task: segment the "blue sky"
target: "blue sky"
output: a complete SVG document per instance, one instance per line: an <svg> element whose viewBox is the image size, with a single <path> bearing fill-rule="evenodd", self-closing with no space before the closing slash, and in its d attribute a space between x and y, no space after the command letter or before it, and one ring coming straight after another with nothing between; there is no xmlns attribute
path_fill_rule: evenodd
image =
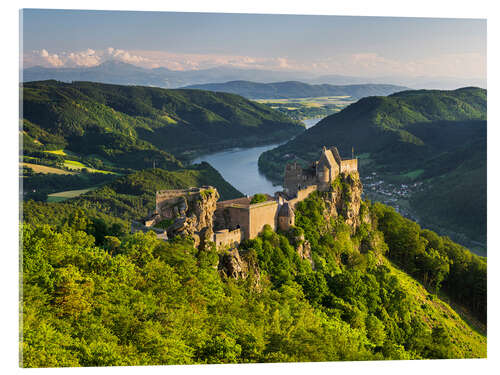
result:
<svg viewBox="0 0 500 375"><path fill-rule="evenodd" d="M366 76L401 75L412 76L486 77L486 21L469 19L403 18L267 15L199 13L29 10L23 10L23 60L26 67L36 65L67 67L96 65L110 59L118 60L149 68L161 66L177 70L200 69L223 65L229 65L241 68L308 71L312 73Z"/></svg>

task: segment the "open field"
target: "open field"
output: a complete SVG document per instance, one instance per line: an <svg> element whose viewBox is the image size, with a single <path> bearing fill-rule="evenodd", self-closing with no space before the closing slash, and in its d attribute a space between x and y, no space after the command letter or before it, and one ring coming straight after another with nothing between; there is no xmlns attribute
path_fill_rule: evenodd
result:
<svg viewBox="0 0 500 375"><path fill-rule="evenodd" d="M91 187L91 188L76 190L71 190L58 192L50 194L48 194L47 198L47 202L59 202L64 201L68 199L73 198L92 190L96 189L98 187Z"/></svg>
<svg viewBox="0 0 500 375"><path fill-rule="evenodd" d="M279 99L256 99L255 101L269 106L273 109L277 110L296 120L302 120L310 118L324 117L330 115L339 111L346 106L356 101L348 96L326 96L324 97L315 97Z"/></svg>
<svg viewBox="0 0 500 375"><path fill-rule="evenodd" d="M85 168L91 173L98 173L111 174L115 174L115 172L101 170L95 169L88 167L82 163L77 161L71 160L65 160L64 166L70 169L75 170L81 170Z"/></svg>
<svg viewBox="0 0 500 375"><path fill-rule="evenodd" d="M74 172L64 170L57 168L41 165L29 163L25 163L23 162L22 161L21 166L25 166L31 168L34 172L38 173L42 173L46 174L50 173L57 174L74 174Z"/></svg>
<svg viewBox="0 0 500 375"><path fill-rule="evenodd" d="M316 97L294 98L288 98L282 99L284 98L268 99L255 99L257 102L265 104L272 103L309 103L328 104L326 103L335 104L342 104L351 103L356 101L349 96L326 96L324 97Z"/></svg>
<svg viewBox="0 0 500 375"><path fill-rule="evenodd" d="M86 168L86 166L80 162L71 160L65 160L65 164L64 162L65 167L72 169L81 169Z"/></svg>
<svg viewBox="0 0 500 375"><path fill-rule="evenodd" d="M56 155L67 156L73 156L77 155L70 151L62 149L58 149L60 150L47 150L43 152L54 154Z"/></svg>

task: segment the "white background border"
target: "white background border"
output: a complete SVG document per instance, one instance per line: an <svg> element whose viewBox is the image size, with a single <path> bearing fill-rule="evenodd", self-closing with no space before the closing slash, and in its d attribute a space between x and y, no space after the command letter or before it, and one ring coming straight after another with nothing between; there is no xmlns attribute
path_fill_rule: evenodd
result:
<svg viewBox="0 0 500 375"><path fill-rule="evenodd" d="M301 374L305 372L327 374L337 373L352 374L432 374L436 373L475 374L498 373L500 366L500 352L498 342L498 303L496 288L499 283L500 266L498 260L498 220L496 213L500 212L499 198L496 192L499 180L496 166L500 160L499 147L499 113L498 78L500 63L498 56L500 12L495 8L495 1L479 0L472 1L432 0L403 1L383 0L370 1L352 0L335 1L303 0L250 0L243 2L224 0L214 0L202 1L186 0L174 2L145 0L133 1L88 0L56 1L52 0L36 1L20 1L4 3L1 13L1 101L1 158L2 172L1 194L1 237L0 248L1 280L0 341L0 367L3 373L27 373L31 374L64 373L93 373L116 374L144 372L149 373L189 374L229 374L280 373ZM293 364L221 365L184 366L123 367L82 369L39 369L23 370L18 367L18 154L19 13L19 8L86 9L249 13L348 15L359 16L387 16L461 18L487 18L488 22L488 114L488 225L488 360L448 360L316 363Z"/></svg>

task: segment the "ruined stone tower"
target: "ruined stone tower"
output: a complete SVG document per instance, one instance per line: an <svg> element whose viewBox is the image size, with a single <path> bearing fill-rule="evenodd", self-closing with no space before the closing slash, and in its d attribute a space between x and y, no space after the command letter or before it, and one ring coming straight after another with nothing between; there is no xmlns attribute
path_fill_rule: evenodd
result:
<svg viewBox="0 0 500 375"><path fill-rule="evenodd" d="M293 210L290 206L288 202L285 202L280 208L278 214L278 224L280 229L284 231L288 231L289 229L295 225L295 215Z"/></svg>

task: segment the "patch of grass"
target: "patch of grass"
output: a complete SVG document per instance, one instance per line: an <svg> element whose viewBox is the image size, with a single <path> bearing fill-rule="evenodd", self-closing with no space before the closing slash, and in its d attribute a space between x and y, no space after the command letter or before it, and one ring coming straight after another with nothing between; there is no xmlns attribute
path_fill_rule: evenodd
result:
<svg viewBox="0 0 500 375"><path fill-rule="evenodd" d="M75 170L81 170L85 168L91 173L115 174L118 174L110 171L100 170L88 167L82 163L77 161L71 160L65 160L64 166L70 169Z"/></svg>
<svg viewBox="0 0 500 375"><path fill-rule="evenodd" d="M80 169L87 168L85 165L80 162L72 160L65 160L65 161L64 165L68 168L73 169Z"/></svg>
<svg viewBox="0 0 500 375"><path fill-rule="evenodd" d="M47 202L59 202L64 201L68 199L73 198L92 190L94 190L98 187L91 187L91 188L75 190L71 190L53 193L52 194L48 194L47 198Z"/></svg>
<svg viewBox="0 0 500 375"><path fill-rule="evenodd" d="M179 122L177 121L169 116L169 115L166 114L161 117L169 123L172 124L176 124Z"/></svg>
<svg viewBox="0 0 500 375"><path fill-rule="evenodd" d="M171 225L174 223L174 219L165 219L157 223L154 227L162 229L166 229Z"/></svg>
<svg viewBox="0 0 500 375"><path fill-rule="evenodd" d="M58 150L49 150L45 151L45 152L57 155L67 156L68 154L62 149Z"/></svg>
<svg viewBox="0 0 500 375"><path fill-rule="evenodd" d="M72 172L64 170L58 168L50 167L42 165L29 163L23 163L25 162L21 163L21 166L25 166L31 168L35 173L39 173L50 174L48 173L57 174L74 174L74 172Z"/></svg>

